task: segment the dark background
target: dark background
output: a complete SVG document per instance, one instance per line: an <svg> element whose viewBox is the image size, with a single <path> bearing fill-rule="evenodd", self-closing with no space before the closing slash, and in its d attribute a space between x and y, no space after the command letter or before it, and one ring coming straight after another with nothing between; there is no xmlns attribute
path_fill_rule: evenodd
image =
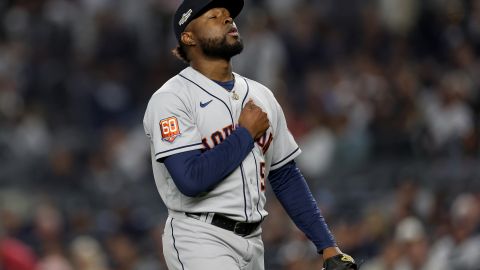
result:
<svg viewBox="0 0 480 270"><path fill-rule="evenodd" d="M480 116L480 0L273 0L247 1L244 10L236 21L246 46L245 51L234 59L234 71L264 83L272 90L284 109L290 129L304 152L297 160L342 250L365 262L363 270L480 270ZM185 66L169 53L176 44L172 31L171 16L180 2L170 0L0 0L0 270L28 269L137 270L166 269L160 244L166 210L157 192L151 170L148 141L143 131L142 120L146 105L153 92ZM268 208L270 215L264 223L265 260L267 269L321 269L321 258L310 243L292 224L268 189Z"/></svg>

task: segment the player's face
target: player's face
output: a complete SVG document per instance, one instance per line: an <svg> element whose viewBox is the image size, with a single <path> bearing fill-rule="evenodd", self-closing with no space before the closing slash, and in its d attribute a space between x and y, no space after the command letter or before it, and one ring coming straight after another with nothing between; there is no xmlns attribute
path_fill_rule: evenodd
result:
<svg viewBox="0 0 480 270"><path fill-rule="evenodd" d="M219 58L229 60L234 56L240 53L243 49L243 43L237 28L227 9L223 8L213 8L206 12L196 19L196 25L195 25L198 44L205 55L214 58Z"/></svg>

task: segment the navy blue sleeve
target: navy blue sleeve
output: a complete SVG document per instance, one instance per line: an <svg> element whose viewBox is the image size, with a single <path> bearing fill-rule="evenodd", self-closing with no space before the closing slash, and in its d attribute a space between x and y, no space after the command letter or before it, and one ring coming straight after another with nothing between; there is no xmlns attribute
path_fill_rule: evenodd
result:
<svg viewBox="0 0 480 270"><path fill-rule="evenodd" d="M191 197L195 197L210 190L234 170L239 166L252 149L254 145L253 139L248 130L242 127L238 127L224 141L213 148L202 153L201 149L175 154L167 157L162 160L180 192L185 195Z"/></svg>
<svg viewBox="0 0 480 270"><path fill-rule="evenodd" d="M292 161L277 169L270 172L268 177L275 194L290 217L299 229L303 231L308 238L314 243L319 253L322 253L324 248L337 246L333 236L329 229L303 176L293 160Z"/></svg>

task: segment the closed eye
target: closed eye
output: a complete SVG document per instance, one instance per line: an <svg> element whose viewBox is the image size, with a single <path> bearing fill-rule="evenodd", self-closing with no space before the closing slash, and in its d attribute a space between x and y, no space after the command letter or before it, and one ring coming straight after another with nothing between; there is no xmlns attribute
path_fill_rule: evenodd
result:
<svg viewBox="0 0 480 270"><path fill-rule="evenodd" d="M210 16L209 19L216 19L218 17L216 16Z"/></svg>

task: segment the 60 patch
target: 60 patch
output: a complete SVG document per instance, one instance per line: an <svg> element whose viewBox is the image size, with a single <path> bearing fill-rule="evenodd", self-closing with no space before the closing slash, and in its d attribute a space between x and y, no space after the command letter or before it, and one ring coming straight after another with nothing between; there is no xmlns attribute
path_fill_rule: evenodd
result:
<svg viewBox="0 0 480 270"><path fill-rule="evenodd" d="M170 117L159 121L162 138L163 141L167 141L171 143L181 134L179 127L178 121L176 117Z"/></svg>

